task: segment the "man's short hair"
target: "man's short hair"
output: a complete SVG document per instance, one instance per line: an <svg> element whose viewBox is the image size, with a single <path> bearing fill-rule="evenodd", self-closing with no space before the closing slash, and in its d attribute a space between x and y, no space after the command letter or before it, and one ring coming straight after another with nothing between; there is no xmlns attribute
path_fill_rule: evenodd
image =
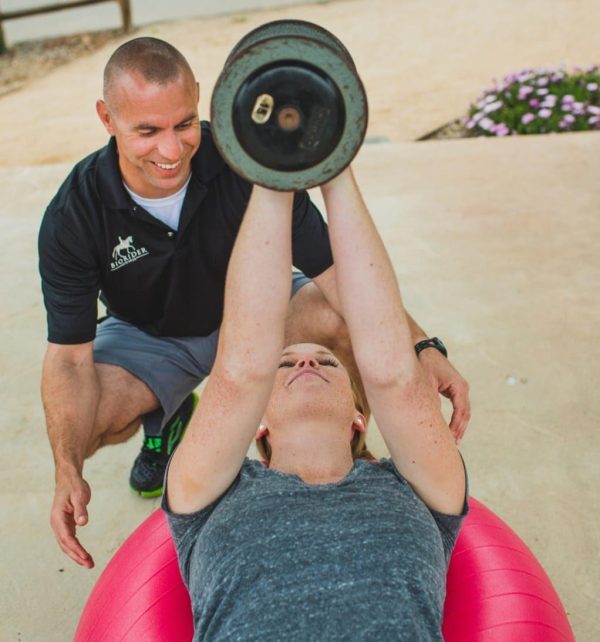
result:
<svg viewBox="0 0 600 642"><path fill-rule="evenodd" d="M103 89L105 98L110 91L119 75L124 72L137 72L148 82L164 85L176 80L183 74L188 73L193 78L193 73L186 59L175 47L160 39L149 37L140 37L131 40L118 47L107 62L104 72Z"/></svg>

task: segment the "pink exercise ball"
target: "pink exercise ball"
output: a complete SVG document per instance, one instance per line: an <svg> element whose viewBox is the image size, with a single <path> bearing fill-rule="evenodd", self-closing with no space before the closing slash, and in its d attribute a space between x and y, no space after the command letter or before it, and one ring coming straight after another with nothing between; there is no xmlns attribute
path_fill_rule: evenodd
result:
<svg viewBox="0 0 600 642"><path fill-rule="evenodd" d="M465 521L452 555L447 581L447 593L444 610L443 633L445 642L574 642L574 637L562 604L546 573L522 540L497 516L475 499L470 498L470 514ZM75 636L75 642L189 642L193 634L193 621L190 601L179 571L175 550L164 515L161 510L157 510L136 529L115 554L98 580L84 608Z"/></svg>

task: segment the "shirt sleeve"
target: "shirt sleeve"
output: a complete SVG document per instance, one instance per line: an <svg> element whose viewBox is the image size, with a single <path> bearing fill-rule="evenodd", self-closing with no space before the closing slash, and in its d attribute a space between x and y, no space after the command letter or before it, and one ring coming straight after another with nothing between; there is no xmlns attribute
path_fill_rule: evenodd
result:
<svg viewBox="0 0 600 642"><path fill-rule="evenodd" d="M97 302L100 285L99 272L92 249L81 232L81 226L75 221L71 224L65 224L62 218L56 212L47 210L41 225L38 239L39 267L43 296L47 314L48 334L48 341L60 344L79 344L89 342L96 336Z"/></svg>
<svg viewBox="0 0 600 642"><path fill-rule="evenodd" d="M169 506L167 496L167 490L168 466L164 480L161 507L165 514L175 546L182 576L187 586L189 586L189 572L191 555L200 533L214 511L225 496L232 492L239 481L239 475L225 492L212 503L200 510L192 513L174 513Z"/></svg>
<svg viewBox="0 0 600 642"><path fill-rule="evenodd" d="M462 524L469 510L468 501L468 478L466 468L461 454L465 475L465 496L461 513L457 515L445 514L431 509L423 502L431 514L439 530L444 549L446 564L448 564ZM408 482L397 469L392 459L382 459L379 463L387 469L394 473L399 480L411 486Z"/></svg>
<svg viewBox="0 0 600 642"><path fill-rule="evenodd" d="M293 264L307 276L313 278L325 271L333 264L333 258L331 250L327 226L320 212L310 199L306 190L295 194L294 202L292 236L292 254Z"/></svg>

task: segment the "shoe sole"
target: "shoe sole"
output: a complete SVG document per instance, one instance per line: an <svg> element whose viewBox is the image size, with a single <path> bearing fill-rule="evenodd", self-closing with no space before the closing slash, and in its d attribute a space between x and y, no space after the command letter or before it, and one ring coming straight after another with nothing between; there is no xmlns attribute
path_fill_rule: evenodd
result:
<svg viewBox="0 0 600 642"><path fill-rule="evenodd" d="M130 485L129 487L132 493L139 497L146 498L151 498L160 497L163 492L163 488L161 488L149 491L139 491L135 489Z"/></svg>
<svg viewBox="0 0 600 642"><path fill-rule="evenodd" d="M163 493L163 487L151 490L145 491L141 491L134 488L133 486L129 485L130 491L137 496L144 498L155 498L161 496ZM193 397L193 404L192 411L190 415L188 422L184 428L181 435L181 439L182 439L193 416L196 410L199 400L199 395L195 391L192 393Z"/></svg>

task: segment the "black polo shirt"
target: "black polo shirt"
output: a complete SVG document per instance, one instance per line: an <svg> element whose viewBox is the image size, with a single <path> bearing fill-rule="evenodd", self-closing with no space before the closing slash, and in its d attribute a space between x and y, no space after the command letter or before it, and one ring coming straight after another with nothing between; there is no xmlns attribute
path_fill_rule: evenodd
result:
<svg viewBox="0 0 600 642"><path fill-rule="evenodd" d="M111 314L158 336L207 336L219 326L222 317L226 269L234 242L253 187L233 172L219 155L212 139L209 124L203 122L200 148L192 160L192 174L183 205L178 232L174 231L133 202L122 183L115 140L77 164L47 208L43 218L39 235L40 271L48 324L48 341L61 344L80 344L95 338L98 294ZM293 263L309 277L316 276L333 264L327 228L322 216L304 191L295 196L292 237Z"/></svg>

